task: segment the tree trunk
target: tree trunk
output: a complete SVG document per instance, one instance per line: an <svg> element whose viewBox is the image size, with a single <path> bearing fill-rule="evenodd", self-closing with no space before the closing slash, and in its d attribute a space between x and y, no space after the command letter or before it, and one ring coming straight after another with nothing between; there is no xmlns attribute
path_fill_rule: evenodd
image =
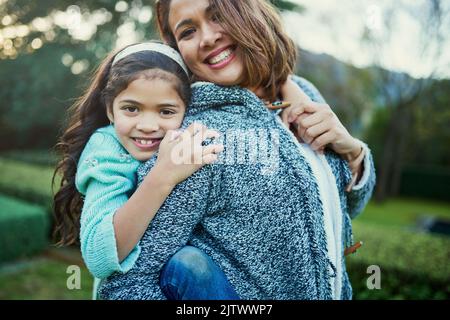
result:
<svg viewBox="0 0 450 320"><path fill-rule="evenodd" d="M384 141L383 155L379 164L379 174L377 178L377 188L375 192L375 197L376 201L381 202L390 196L397 195L400 189L404 155L408 140L409 129L411 121L411 106L408 102L404 104L398 104L392 107L393 112L390 118Z"/></svg>

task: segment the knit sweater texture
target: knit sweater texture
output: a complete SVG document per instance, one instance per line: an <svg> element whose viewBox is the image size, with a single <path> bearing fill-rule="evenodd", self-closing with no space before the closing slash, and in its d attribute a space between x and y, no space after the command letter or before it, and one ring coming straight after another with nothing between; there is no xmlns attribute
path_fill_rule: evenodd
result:
<svg viewBox="0 0 450 320"><path fill-rule="evenodd" d="M323 217L323 210L316 181L309 164L298 150L299 145L293 136L282 124L275 113L268 110L262 102L249 90L236 87L223 87L210 83L198 83L193 85L193 97L183 123L183 128L196 121L221 132L220 142L224 143L225 149L220 155L218 163L204 167L177 186L166 200L150 224L140 242L140 253L133 267L126 273L115 272L100 285L100 294L103 299L166 299L159 286L159 277L161 269L171 256L186 244L196 246L210 256L224 272L242 299L331 299L330 277L336 276L330 271ZM365 184L347 194L344 190L352 178L347 162L330 150L326 150L326 158L335 178L342 214L342 248L352 244L351 218L357 217L367 203L372 193L375 182L375 174L371 153L366 154L365 169L370 175ZM312 84L301 78L294 78L300 86L314 101L323 102L323 98ZM351 299L351 286L343 262L341 299ZM137 169L140 183L155 163L157 154Z"/></svg>

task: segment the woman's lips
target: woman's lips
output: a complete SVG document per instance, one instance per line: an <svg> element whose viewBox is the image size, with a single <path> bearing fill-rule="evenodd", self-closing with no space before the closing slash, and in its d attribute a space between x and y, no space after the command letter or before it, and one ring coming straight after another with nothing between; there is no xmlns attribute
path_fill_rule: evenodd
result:
<svg viewBox="0 0 450 320"><path fill-rule="evenodd" d="M140 149L147 150L153 149L159 146L159 145L162 140L162 138L152 139L148 139L132 138L133 143Z"/></svg>
<svg viewBox="0 0 450 320"><path fill-rule="evenodd" d="M206 59L206 64L212 69L220 69L225 67L232 62L236 55L235 52L235 48L229 47L227 48L216 55L212 57Z"/></svg>

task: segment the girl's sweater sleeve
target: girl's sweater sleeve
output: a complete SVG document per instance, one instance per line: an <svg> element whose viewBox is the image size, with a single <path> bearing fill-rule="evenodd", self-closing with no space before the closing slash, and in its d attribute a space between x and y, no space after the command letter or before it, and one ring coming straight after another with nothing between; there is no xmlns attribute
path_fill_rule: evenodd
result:
<svg viewBox="0 0 450 320"><path fill-rule="evenodd" d="M372 154L367 145L363 143L363 147L365 150L365 157L363 161L363 173L357 185L353 186L352 190L348 194L347 198L348 202L347 201L349 215L352 219L356 218L364 209L371 197L375 184L376 177ZM305 79L294 75L292 78L299 86L313 101L321 103L327 103L318 90L312 83Z"/></svg>
<svg viewBox="0 0 450 320"><path fill-rule="evenodd" d="M136 172L139 162L131 157L123 148L113 135L107 132L100 132L96 131L89 140L79 160L76 177L76 186L78 190L84 197L84 204L82 210L80 225L80 239L82 256L90 272L97 278L105 278L115 272L125 273L132 268L140 253L140 248L138 244L128 256L119 264L113 221L114 214L120 207L124 205L136 188L137 179Z"/></svg>

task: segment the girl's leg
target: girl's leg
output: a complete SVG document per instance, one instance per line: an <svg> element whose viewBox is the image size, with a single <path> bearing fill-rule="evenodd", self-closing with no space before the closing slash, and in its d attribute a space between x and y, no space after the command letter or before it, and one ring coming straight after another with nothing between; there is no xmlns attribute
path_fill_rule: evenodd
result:
<svg viewBox="0 0 450 320"><path fill-rule="evenodd" d="M214 263L210 257L200 250L192 246L185 246L172 256L165 265L160 276L160 285L163 292L169 300L239 300L239 297L229 282L222 270Z"/></svg>

